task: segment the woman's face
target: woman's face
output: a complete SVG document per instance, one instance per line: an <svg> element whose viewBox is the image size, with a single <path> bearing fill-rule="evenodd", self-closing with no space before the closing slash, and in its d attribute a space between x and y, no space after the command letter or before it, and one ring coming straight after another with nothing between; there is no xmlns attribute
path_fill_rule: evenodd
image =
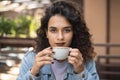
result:
<svg viewBox="0 0 120 80"><path fill-rule="evenodd" d="M48 30L46 31L47 37L49 41L51 47L69 47L71 43L73 36L73 32L71 24L70 24L66 18L60 15L55 15L51 17L48 22Z"/></svg>

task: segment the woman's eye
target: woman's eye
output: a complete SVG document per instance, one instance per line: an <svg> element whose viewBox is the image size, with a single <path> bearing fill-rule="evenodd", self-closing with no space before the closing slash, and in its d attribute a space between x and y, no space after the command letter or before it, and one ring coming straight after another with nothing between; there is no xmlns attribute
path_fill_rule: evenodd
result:
<svg viewBox="0 0 120 80"><path fill-rule="evenodd" d="M71 32L71 29L65 29L66 34L67 33Z"/></svg>
<svg viewBox="0 0 120 80"><path fill-rule="evenodd" d="M55 29L51 29L51 30L49 31L53 33L57 31Z"/></svg>

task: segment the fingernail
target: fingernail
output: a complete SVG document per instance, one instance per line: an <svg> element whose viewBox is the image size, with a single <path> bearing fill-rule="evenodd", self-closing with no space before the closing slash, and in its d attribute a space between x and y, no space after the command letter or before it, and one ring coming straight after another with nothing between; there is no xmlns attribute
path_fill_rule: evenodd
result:
<svg viewBox="0 0 120 80"><path fill-rule="evenodd" d="M54 53L56 52L52 51L53 54L56 54Z"/></svg>
<svg viewBox="0 0 120 80"><path fill-rule="evenodd" d="M49 48L52 49L52 47Z"/></svg>
<svg viewBox="0 0 120 80"><path fill-rule="evenodd" d="M69 57L70 55L70 51L68 55Z"/></svg>

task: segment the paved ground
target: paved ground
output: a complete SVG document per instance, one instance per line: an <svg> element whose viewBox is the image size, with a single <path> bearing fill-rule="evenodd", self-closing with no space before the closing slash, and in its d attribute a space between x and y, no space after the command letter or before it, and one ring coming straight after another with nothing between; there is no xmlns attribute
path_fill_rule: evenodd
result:
<svg viewBox="0 0 120 80"><path fill-rule="evenodd" d="M0 80L16 80L17 77L19 73L19 69L21 64L21 59L23 58L24 54L20 54L23 56L21 58L17 58L19 57L19 55L15 55L11 54L12 55L6 54L8 55L0 55Z"/></svg>
<svg viewBox="0 0 120 80"><path fill-rule="evenodd" d="M16 80L17 77L19 73L19 69L21 64L21 60L24 56L25 53L21 52L19 52L19 50L22 51L21 50L26 52L26 51L30 50L27 48L21 48L23 49L19 48L21 49L17 48L19 49L15 48L12 48L13 49L12 50L16 50L20 53L8 52L10 53L4 53L0 52L0 80ZM5 51L10 51L11 49L10 47L6 47L8 48L3 48L0 50ZM31 49L33 48L29 48Z"/></svg>
<svg viewBox="0 0 120 80"><path fill-rule="evenodd" d="M16 80L17 76L18 76L19 72L20 63L18 64L13 65L15 66L9 67L8 66L4 64L0 65L0 80Z"/></svg>

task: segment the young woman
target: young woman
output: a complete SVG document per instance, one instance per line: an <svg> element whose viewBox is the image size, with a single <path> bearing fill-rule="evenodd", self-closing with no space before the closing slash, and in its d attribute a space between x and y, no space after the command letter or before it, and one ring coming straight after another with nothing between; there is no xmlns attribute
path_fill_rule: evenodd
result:
<svg viewBox="0 0 120 80"><path fill-rule="evenodd" d="M18 80L99 80L99 78L96 69L94 60L93 60L95 53L94 53L91 41L91 36L80 12L75 6L76 5L71 2L61 1L55 1L51 6L46 9L45 14L41 20L41 26L37 31L36 46L33 52L27 52L24 58L23 58L20 70L20 73L17 79ZM54 53L52 48L55 47L71 47L69 55L66 60L57 60L53 58L53 55Z"/></svg>

